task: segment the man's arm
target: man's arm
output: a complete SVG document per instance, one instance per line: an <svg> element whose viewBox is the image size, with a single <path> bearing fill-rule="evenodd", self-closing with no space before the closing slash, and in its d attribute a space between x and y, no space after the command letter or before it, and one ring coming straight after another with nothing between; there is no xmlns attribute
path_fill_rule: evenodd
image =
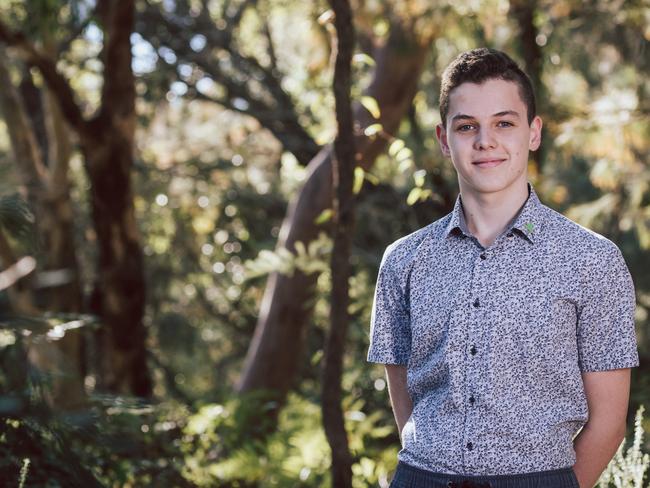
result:
<svg viewBox="0 0 650 488"><path fill-rule="evenodd" d="M606 371L582 373L582 377L588 404L589 414L588 421L574 441L577 460L573 468L576 474L581 488L592 488L614 455L625 435L626 429L626 417L628 406L630 387L630 368Z"/></svg>
<svg viewBox="0 0 650 488"><path fill-rule="evenodd" d="M385 367L387 376L389 392L392 407L400 436L401 437L404 426L411 414L413 407L412 401L408 393L407 380L407 367L404 365L394 365L386 364Z"/></svg>

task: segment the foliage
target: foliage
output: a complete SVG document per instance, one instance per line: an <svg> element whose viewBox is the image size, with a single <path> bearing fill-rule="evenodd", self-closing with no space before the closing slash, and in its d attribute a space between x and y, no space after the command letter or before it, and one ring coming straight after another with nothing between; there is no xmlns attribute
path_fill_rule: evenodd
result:
<svg viewBox="0 0 650 488"><path fill-rule="evenodd" d="M325 233L321 233L318 239L309 242L307 247L301 240L295 244L295 254L285 248L281 248L274 252L266 250L262 250L255 260L250 260L245 263L248 279L253 278L274 272L279 272L283 274L292 275L295 270L299 270L306 274L317 272L325 272L328 268L328 263L327 259L331 251L331 241Z"/></svg>
<svg viewBox="0 0 650 488"><path fill-rule="evenodd" d="M322 428L319 404L292 394L281 414L278 429L270 435L264 443L254 441L255 436L250 436L250 423L237 423L237 416L246 398L234 400L225 405L214 404L204 406L190 418L183 434L191 439L186 445L185 476L198 486L304 486L320 487L328 484L330 452ZM393 430L392 425L386 427L384 413L379 411L369 414L363 413L364 400L354 400L349 397L345 399L346 424L350 437L350 444L355 460L354 469L356 487L376 486L380 481L385 483L396 462L396 450L394 445L384 443L386 438Z"/></svg>
<svg viewBox="0 0 650 488"><path fill-rule="evenodd" d="M31 211L23 198L19 194L0 195L0 228L4 229L11 236L15 238L19 238L27 242L33 239L34 217Z"/></svg>

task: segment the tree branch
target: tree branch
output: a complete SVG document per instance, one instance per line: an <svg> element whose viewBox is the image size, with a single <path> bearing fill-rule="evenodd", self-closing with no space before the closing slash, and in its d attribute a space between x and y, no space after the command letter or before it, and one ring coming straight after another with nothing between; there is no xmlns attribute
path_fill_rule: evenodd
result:
<svg viewBox="0 0 650 488"><path fill-rule="evenodd" d="M100 116L115 115L119 117L130 118L134 110L135 100L135 83L131 65L132 59L130 38L134 28L135 14L134 0L119 0L111 3L111 7L106 15L105 36L104 82L102 90Z"/></svg>
<svg viewBox="0 0 650 488"><path fill-rule="evenodd" d="M354 230L354 206L353 183L356 160L356 154L351 92L352 79L351 64L355 41L355 37L349 0L329 0L330 5L335 14L335 31L332 35L335 55L336 53L333 86L336 107L337 135L334 145L334 158L332 166L333 198L334 217L333 222L333 246L331 260L332 289L330 293L330 328L324 350L322 395L323 425L332 453L332 487L352 488L352 459L349 448L342 407L342 390L341 383L346 335L350 320L348 309L350 299L349 292L351 236Z"/></svg>
<svg viewBox="0 0 650 488"><path fill-rule="evenodd" d="M22 99L11 81L8 66L9 61L4 48L0 45L0 85L2 89L0 96L0 104L7 126L15 159L30 201L35 202L41 197L48 177L48 170L43 163L42 155L33 130Z"/></svg>
<svg viewBox="0 0 650 488"><path fill-rule="evenodd" d="M234 29L234 28L238 26L245 12L248 7L252 7L256 5L258 0L243 0L242 2L232 15L228 15L227 9L223 12L226 14L224 18L229 26L230 35Z"/></svg>
<svg viewBox="0 0 650 488"><path fill-rule="evenodd" d="M33 46L21 32L13 32L0 20L0 40L9 46L16 48L26 63L30 66L38 68L44 79L59 102L63 113L68 123L77 131L81 133L86 130L87 124L83 117L79 105L76 103L74 93L68 81L56 68L56 62L49 58Z"/></svg>
<svg viewBox="0 0 650 488"><path fill-rule="evenodd" d="M71 32L63 41L58 44L57 49L57 53L59 56L63 53L68 50L70 46L83 32L88 26L93 19L91 15L82 22L76 26L71 26Z"/></svg>
<svg viewBox="0 0 650 488"><path fill-rule="evenodd" d="M271 33L269 23L266 18L263 23L263 31L268 43L267 51L269 56L271 68L272 72L278 69L277 58Z"/></svg>
<svg viewBox="0 0 650 488"><path fill-rule="evenodd" d="M224 87L229 95L223 101L227 108L253 116L277 138L305 166L319 150L318 145L299 123L295 104L281 86L281 79L277 74L277 69L264 67L253 57L241 55L232 45L230 32L216 27L206 10L196 19L188 20L164 14L157 8L149 6L139 14L140 30L154 46L166 44L174 50L180 62L191 62L198 66L216 82ZM199 52L192 50L189 46L193 32L202 32L206 36L207 46ZM230 59L227 68L233 72L226 73L222 62L214 57L213 53L216 49L228 52ZM169 33L168 40L161 41L156 33L148 26L164 26ZM235 97L247 101L248 107L243 109L232 104ZM250 80L255 80L263 89L252 85Z"/></svg>

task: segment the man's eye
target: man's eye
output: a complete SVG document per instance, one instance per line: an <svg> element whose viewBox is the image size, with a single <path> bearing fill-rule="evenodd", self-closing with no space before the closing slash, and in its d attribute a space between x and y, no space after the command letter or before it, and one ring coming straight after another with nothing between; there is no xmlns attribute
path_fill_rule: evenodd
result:
<svg viewBox="0 0 650 488"><path fill-rule="evenodd" d="M455 129L458 131L468 131L473 129L474 127L473 125L469 124L464 124L459 126Z"/></svg>
<svg viewBox="0 0 650 488"><path fill-rule="evenodd" d="M508 121L500 121L498 124L499 127L511 127L515 125Z"/></svg>

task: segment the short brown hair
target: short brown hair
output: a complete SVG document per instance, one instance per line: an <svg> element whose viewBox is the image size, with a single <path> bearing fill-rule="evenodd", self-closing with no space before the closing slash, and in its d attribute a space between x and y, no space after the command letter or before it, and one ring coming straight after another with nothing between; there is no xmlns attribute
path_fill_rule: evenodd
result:
<svg viewBox="0 0 650 488"><path fill-rule="evenodd" d="M520 96L527 108L527 118L530 125L536 114L535 94L530 79L508 55L500 51L483 47L464 52L455 58L447 67L443 73L442 78L439 103L442 122L445 127L449 106L449 95L453 89L466 82L480 84L491 79L498 79L515 82L519 88Z"/></svg>

